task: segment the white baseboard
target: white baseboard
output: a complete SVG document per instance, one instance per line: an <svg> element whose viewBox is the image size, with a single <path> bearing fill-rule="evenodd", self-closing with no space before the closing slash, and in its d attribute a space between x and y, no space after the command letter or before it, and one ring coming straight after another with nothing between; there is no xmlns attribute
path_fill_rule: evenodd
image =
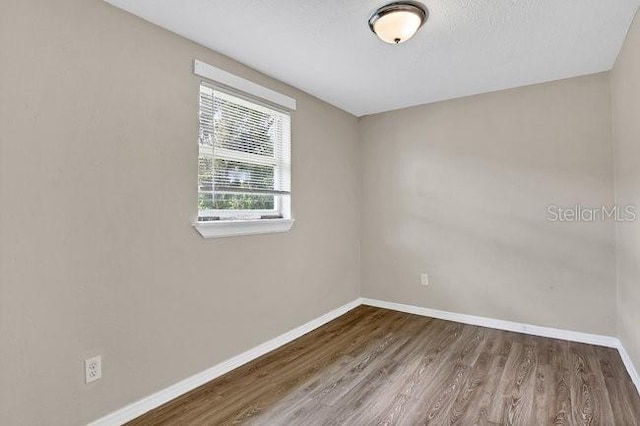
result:
<svg viewBox="0 0 640 426"><path fill-rule="evenodd" d="M552 328L437 310L410 305L365 298L359 298L301 326L279 336L202 372L192 376L92 422L89 426L119 426L226 373L247 363L292 341L342 315L362 304L429 317L502 330L610 347L618 350L625 366L633 382L640 393L640 378L629 356L619 339L615 337Z"/></svg>
<svg viewBox="0 0 640 426"><path fill-rule="evenodd" d="M467 324L532 335L585 343L608 347L617 348L618 342L617 338L609 336L585 333L553 328L532 325L528 324L469 315L450 312L372 299L362 298L362 304L383 308L424 316L457 322Z"/></svg>
<svg viewBox="0 0 640 426"><path fill-rule="evenodd" d="M626 369L637 389L640 394L640 378L627 352L618 338L610 336L586 333L539 326L521 323L450 312L397 303L365 298L360 298L362 304L429 317L452 321L467 324L543 337L547 337L614 348L618 350Z"/></svg>
<svg viewBox="0 0 640 426"><path fill-rule="evenodd" d="M631 378L634 383L639 394L640 392L640 377L629 355L620 340L618 340L618 344L617 348L624 364Z"/></svg>
<svg viewBox="0 0 640 426"><path fill-rule="evenodd" d="M361 304L360 298L351 302L305 324L266 342L202 372L196 374L173 385L126 406L103 417L89 424L89 426L119 426L192 390L218 377L290 342L348 312Z"/></svg>

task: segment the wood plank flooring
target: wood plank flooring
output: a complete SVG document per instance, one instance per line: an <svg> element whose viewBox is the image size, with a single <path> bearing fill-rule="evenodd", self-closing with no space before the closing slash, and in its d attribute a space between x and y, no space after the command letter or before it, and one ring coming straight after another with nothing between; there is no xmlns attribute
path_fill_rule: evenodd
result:
<svg viewBox="0 0 640 426"><path fill-rule="evenodd" d="M360 306L336 320L133 421L129 425L350 425L635 425L640 425L640 398L615 349L538 337L455 323L366 306Z"/></svg>

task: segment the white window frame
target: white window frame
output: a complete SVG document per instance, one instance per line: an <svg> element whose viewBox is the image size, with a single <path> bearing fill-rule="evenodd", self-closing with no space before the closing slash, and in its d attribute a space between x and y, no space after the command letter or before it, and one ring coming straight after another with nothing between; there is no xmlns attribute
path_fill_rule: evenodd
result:
<svg viewBox="0 0 640 426"><path fill-rule="evenodd" d="M237 219L238 213L245 211L226 210L228 211L213 210L212 214L221 218L219 220L207 221L196 220L192 225L204 238L214 238L245 235L286 232L290 230L294 223L291 213L291 196L283 197L275 196L276 205L274 210L268 210L252 211L251 213L259 215L268 215L281 214L283 218L273 219ZM246 98L251 102L264 103L275 106L290 112L296 110L296 100L215 67L195 59L194 64L194 74L205 79L199 82L198 90L201 84L205 84L215 89L219 87L223 90L228 89L232 92Z"/></svg>

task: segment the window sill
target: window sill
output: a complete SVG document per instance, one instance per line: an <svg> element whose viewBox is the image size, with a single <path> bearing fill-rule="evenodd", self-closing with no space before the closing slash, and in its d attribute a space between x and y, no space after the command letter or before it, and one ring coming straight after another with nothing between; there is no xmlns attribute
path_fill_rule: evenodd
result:
<svg viewBox="0 0 640 426"><path fill-rule="evenodd" d="M198 231L203 238L217 238L247 235L288 232L294 224L294 219L264 219L262 220L228 220L205 222L197 222L193 223L193 227Z"/></svg>

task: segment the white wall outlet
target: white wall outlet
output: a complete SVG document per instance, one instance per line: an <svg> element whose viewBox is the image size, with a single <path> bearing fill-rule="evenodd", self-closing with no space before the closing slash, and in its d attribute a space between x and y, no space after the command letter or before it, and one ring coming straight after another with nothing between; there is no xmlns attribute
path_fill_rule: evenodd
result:
<svg viewBox="0 0 640 426"><path fill-rule="evenodd" d="M90 383L97 380L101 379L102 375L101 360L101 356L98 356L85 360L85 379L86 383Z"/></svg>
<svg viewBox="0 0 640 426"><path fill-rule="evenodd" d="M421 285L426 286L430 285L429 284L429 278L428 274L424 273L422 273L421 276Z"/></svg>

